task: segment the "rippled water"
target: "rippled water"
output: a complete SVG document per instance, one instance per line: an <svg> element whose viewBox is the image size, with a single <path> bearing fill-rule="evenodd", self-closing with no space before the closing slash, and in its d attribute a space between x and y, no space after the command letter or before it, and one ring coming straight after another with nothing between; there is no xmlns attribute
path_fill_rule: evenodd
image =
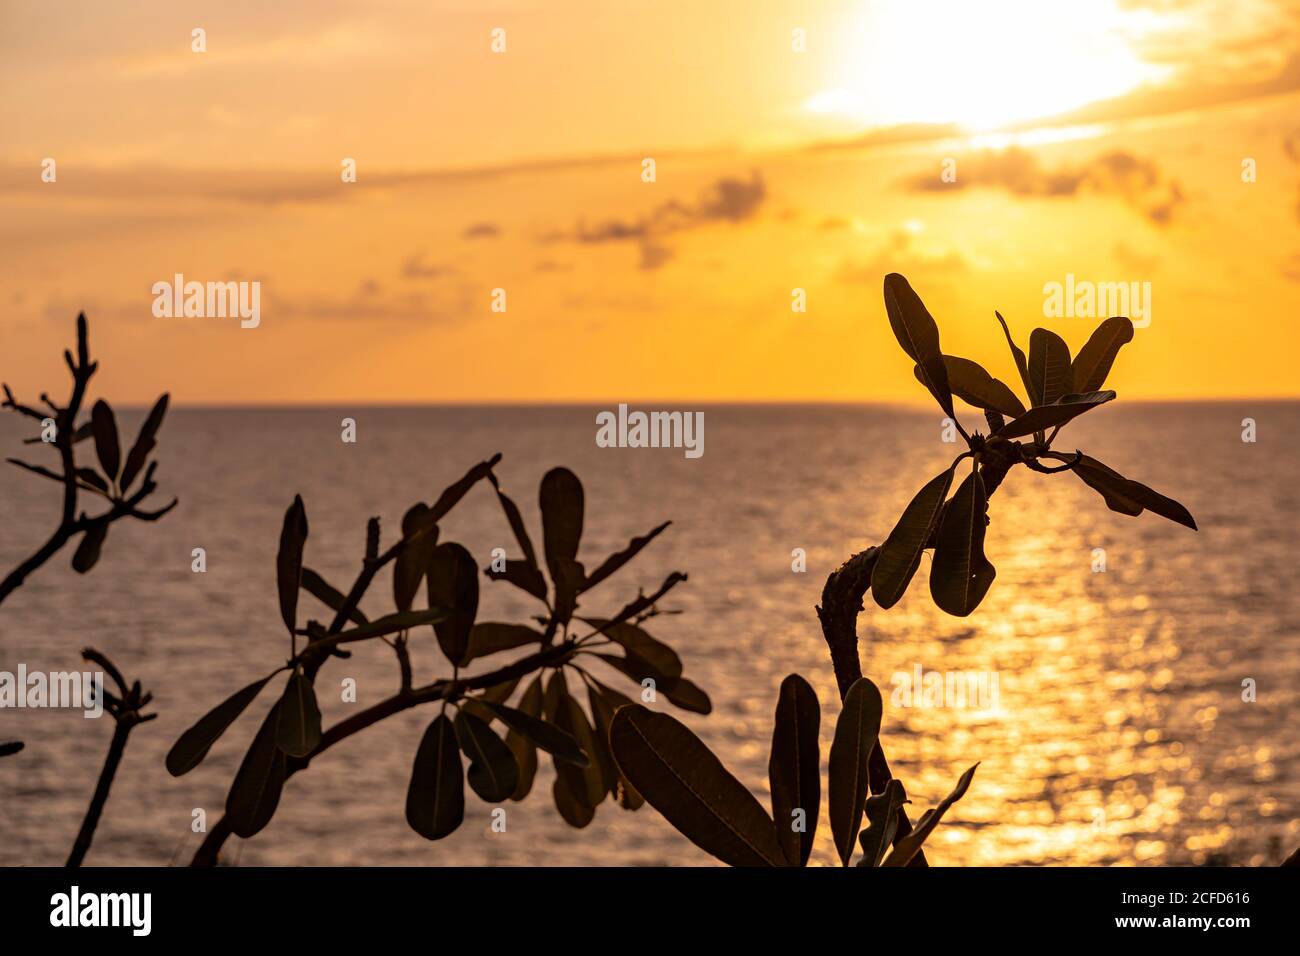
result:
<svg viewBox="0 0 1300 956"><path fill-rule="evenodd" d="M540 540L535 485L549 466L567 464L587 485L587 521L581 556L589 565L665 518L675 523L636 563L589 595L588 613L611 612L674 569L690 573L652 629L682 652L688 675L712 694L712 716L680 715L767 804L766 765L776 687L789 671L804 673L823 700L823 759L839 701L814 610L826 574L853 552L883 539L912 493L953 457L933 414L869 407L709 407L704 458L686 461L680 451L597 449L591 408L174 410L162 432L160 481L182 505L158 525L116 524L94 573L74 576L66 552L0 607L0 669L71 670L83 645L96 645L154 692L158 719L135 731L88 863L183 863L200 840L189 828L196 807L214 817L270 695L237 723L198 770L179 780L166 775L161 759L178 734L208 708L285 657L272 571L281 515L295 492L303 493L311 524L307 562L343 587L357 570L367 516L380 515L390 535L410 502L431 499L476 460L502 451L499 473ZM1148 514L1135 519L1111 513L1077 478L1015 472L994 496L987 550L999 573L989 597L970 619L948 618L931 605L923 569L905 599L887 614L871 607L859 620L865 670L890 698L896 671L979 671L998 676L996 710L886 706L883 735L891 763L918 811L940 798L968 765L981 761L973 786L930 841L930 859L939 864L1274 862L1300 842L1300 750L1293 727L1300 677L1295 539L1298 405L1248 404L1107 407L1068 427L1057 446L1076 446L1187 504L1202 527L1198 534ZM527 802L510 805L507 833L491 833L488 806L469 795L466 824L451 838L431 845L408 830L403 814L406 777L428 710L405 713L335 748L288 784L275 821L254 840L226 844L240 864L705 864L709 859L648 808L633 814L604 803L585 832L563 825L552 804L546 762ZM27 750L0 763L0 864L56 864L65 859L98 772L112 727L65 711L0 711L0 737L25 739ZM11 468L0 472L0 563L10 567L46 534L57 513L57 488ZM358 678L358 705L321 692L327 724L391 694L397 681L389 649L368 645L351 660L330 663L328 679ZM485 565L492 546L515 550L493 497L481 487L443 523L443 540L462 540ZM479 619L520 620L534 609L507 584L485 584ZM417 681L443 674L431 634L414 645ZM0 420L0 443L11 455L21 433L10 416ZM835 854L824 822L813 860L830 864ZM344 414L358 419L357 445L338 438ZM191 548L207 549L208 573L191 573ZM1259 442L1240 441L1242 417L1258 420ZM791 572L792 549L806 549L807 573ZM1257 681L1258 700L1242 701L1242 679ZM1093 572L1094 548L1105 548L1106 572ZM140 413L122 416L132 435Z"/></svg>

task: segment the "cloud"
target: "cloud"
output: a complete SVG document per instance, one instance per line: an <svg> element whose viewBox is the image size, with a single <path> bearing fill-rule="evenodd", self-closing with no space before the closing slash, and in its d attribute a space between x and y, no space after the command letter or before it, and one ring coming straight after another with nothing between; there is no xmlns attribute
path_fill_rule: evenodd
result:
<svg viewBox="0 0 1300 956"><path fill-rule="evenodd" d="M835 279L840 282L878 287L889 272L901 272L911 275L925 274L940 278L966 272L970 267L968 260L958 249L946 249L923 243L915 230L900 228L894 230L874 255L865 260L848 258L841 261L835 272Z"/></svg>
<svg viewBox="0 0 1300 956"><path fill-rule="evenodd" d="M1104 153L1082 166L1046 170L1030 151L1014 147L1001 151L984 151L958 161L956 181L946 183L931 171L904 180L907 187L916 192L950 192L975 187L998 188L1020 197L1068 198L1088 193L1116 196L1158 226L1168 226L1187 199L1178 181L1166 179L1154 162L1121 150Z"/></svg>
<svg viewBox="0 0 1300 956"><path fill-rule="evenodd" d="M462 238L471 240L476 239L494 238L500 235L500 229L495 223L487 222L480 222L469 225L462 233Z"/></svg>
<svg viewBox="0 0 1300 956"><path fill-rule="evenodd" d="M426 279L439 278L454 274L456 270L452 267L440 264L426 262L424 254L418 253L409 257L403 265L402 274L407 279Z"/></svg>

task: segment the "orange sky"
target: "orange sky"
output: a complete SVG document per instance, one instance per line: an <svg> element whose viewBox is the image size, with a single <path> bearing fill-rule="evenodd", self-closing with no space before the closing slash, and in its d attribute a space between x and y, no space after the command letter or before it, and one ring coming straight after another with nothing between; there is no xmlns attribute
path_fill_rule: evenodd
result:
<svg viewBox="0 0 1300 956"><path fill-rule="evenodd" d="M61 389L75 312L86 309L100 366L97 391L120 403L145 402L164 389L184 403L477 401L798 400L925 400L885 323L880 280L890 270L906 274L940 321L946 350L978 360L1015 382L992 310L1000 309L1023 344L1036 324L1055 329L1076 349L1099 319L1044 316L1046 282L1150 282L1151 322L1125 351L1110 381L1125 398L1295 396L1295 318L1300 306L1300 6L1288 0L1035 2L752 2L651 0L423 0L357 3L133 3L3 4L0 16L0 376L24 396ZM260 281L261 325L242 330L237 318L155 318L151 287L179 272L189 280ZM358 182L341 182L343 158L356 159ZM791 311L792 289L806 290L807 312ZM206 30L206 53L191 50L193 29ZM490 311L496 288L506 289L506 312ZM495 27L505 29L505 52L490 49ZM656 160L655 182L641 180L645 157ZM42 182L44 160L55 160L56 181ZM1243 160L1254 160L1255 182L1243 182Z"/></svg>

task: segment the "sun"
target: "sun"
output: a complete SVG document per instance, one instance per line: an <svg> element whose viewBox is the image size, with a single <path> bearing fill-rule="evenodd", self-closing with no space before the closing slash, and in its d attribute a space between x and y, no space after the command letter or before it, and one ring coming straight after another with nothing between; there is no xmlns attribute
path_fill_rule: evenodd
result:
<svg viewBox="0 0 1300 956"><path fill-rule="evenodd" d="M1149 13L1121 11L1114 0L1077 0L1071 3L1042 0L988 0L978 3L955 0L888 0L871 3L852 17L838 43L842 64L836 72L841 81L809 98L803 105L812 113L840 116L870 127L916 123L955 123L970 131L982 131L1067 112L1090 103L1122 95L1166 75L1166 69L1144 62L1134 50L1134 43L1153 28Z"/></svg>

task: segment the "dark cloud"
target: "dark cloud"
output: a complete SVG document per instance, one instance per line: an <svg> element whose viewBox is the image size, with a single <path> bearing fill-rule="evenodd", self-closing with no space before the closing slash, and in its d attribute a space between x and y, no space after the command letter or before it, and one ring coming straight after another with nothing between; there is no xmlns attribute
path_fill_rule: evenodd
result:
<svg viewBox="0 0 1300 956"><path fill-rule="evenodd" d="M436 263L427 263L423 254L415 254L407 259L402 270L402 276L411 279L428 279L445 277L456 272L452 267Z"/></svg>
<svg viewBox="0 0 1300 956"><path fill-rule="evenodd" d="M1121 150L1106 152L1085 165L1051 170L1044 168L1032 152L1015 147L1001 151L986 151L958 160L955 182L945 182L933 171L914 176L904 181L908 188L921 192L951 192L975 187L998 188L1021 197L1073 197L1087 193L1117 196L1156 225L1167 226L1185 201L1185 194L1177 181L1165 179L1154 162Z"/></svg>
<svg viewBox="0 0 1300 956"><path fill-rule="evenodd" d="M462 233L462 237L466 239L475 239L494 238L500 235L500 229L495 223L487 222L480 222L469 225Z"/></svg>

